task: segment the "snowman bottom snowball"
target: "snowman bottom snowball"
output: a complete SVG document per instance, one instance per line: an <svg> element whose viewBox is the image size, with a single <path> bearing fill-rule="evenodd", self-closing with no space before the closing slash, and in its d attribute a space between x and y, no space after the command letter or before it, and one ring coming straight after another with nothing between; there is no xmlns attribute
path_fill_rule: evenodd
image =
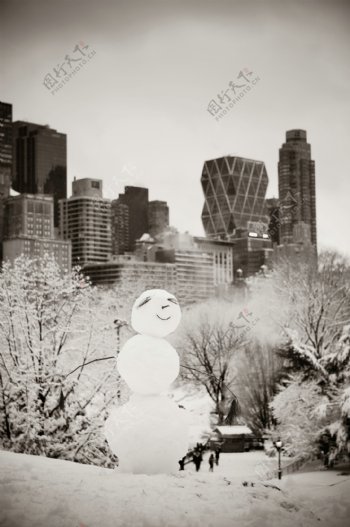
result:
<svg viewBox="0 0 350 527"><path fill-rule="evenodd" d="M166 396L145 396L133 394L125 405L113 409L105 424L104 432L111 449L119 459L118 469L122 472L138 474L149 474L170 473L178 470L178 461L187 454L189 440L187 412L179 407Z"/></svg>

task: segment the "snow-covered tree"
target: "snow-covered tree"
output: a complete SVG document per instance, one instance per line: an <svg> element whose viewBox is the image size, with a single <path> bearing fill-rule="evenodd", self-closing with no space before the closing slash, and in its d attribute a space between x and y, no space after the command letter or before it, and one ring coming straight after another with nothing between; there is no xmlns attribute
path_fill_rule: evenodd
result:
<svg viewBox="0 0 350 527"><path fill-rule="evenodd" d="M232 421L237 415L237 407L238 403L235 391L235 386L237 370L235 360L246 339L246 333L242 331L237 320L237 311L230 303L222 301L212 301L194 307L185 311L181 330L178 337L177 346L181 358L182 372L182 378L195 384L204 387L214 403L217 416L218 424L223 424L228 414Z"/></svg>
<svg viewBox="0 0 350 527"><path fill-rule="evenodd" d="M285 450L292 455L312 455L318 453L318 442L322 433L329 428L329 426L338 421L340 416L339 401L339 392L335 387L325 393L321 386L313 379L305 379L300 372L290 378L285 387L276 396L271 404L274 415L279 424L278 431L283 439L285 446Z"/></svg>
<svg viewBox="0 0 350 527"><path fill-rule="evenodd" d="M91 287L78 268L71 273L63 273L49 255L40 260L32 260L21 256L12 264L4 262L0 275L0 443L2 448L23 452L104 465L110 463L110 454L100 430L110 403L116 399L120 387L115 360L100 360L115 353L115 328L112 322L116 314L108 311L100 300L95 288Z"/></svg>
<svg viewBox="0 0 350 527"><path fill-rule="evenodd" d="M299 412L303 405L293 404L297 399L298 391L302 394L307 388L317 415L318 409L323 408L322 420L312 416L306 406L304 414L310 417L304 422L312 424L311 435L305 435L310 441L306 450L312 451L314 447L314 432L320 434L323 428L333 435L337 442L339 452L350 438L348 407L346 403L350 380L350 353L349 349L350 331L350 268L346 260L333 253L320 254L318 268L301 263L300 265L282 265L275 271L274 282L283 309L279 310L280 326L285 338L285 357L289 362L289 371L292 375L288 384L274 400L273 409L282 429L286 432L288 423L293 423L294 434L288 434L291 449L298 444L296 428L300 419L300 436L306 431ZM289 396L292 402L288 406ZM307 396L301 395L302 401Z"/></svg>
<svg viewBox="0 0 350 527"><path fill-rule="evenodd" d="M278 384L281 379L283 372L283 360L279 355L276 348L268 342L259 340L254 335L240 352L237 361L237 375L236 392L241 408L241 412L247 423L256 433L263 433L274 425L274 421L270 404L274 396L277 392Z"/></svg>

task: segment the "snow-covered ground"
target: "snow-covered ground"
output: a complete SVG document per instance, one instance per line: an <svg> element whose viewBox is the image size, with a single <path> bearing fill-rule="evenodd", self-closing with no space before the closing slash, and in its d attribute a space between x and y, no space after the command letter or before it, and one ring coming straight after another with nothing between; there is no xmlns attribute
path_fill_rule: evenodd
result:
<svg viewBox="0 0 350 527"><path fill-rule="evenodd" d="M159 475L153 476L120 474L115 470L105 469L63 461L6 452L0 452L0 527L185 527L285 527L308 526L346 527L350 514L350 476L339 476L337 471L313 472L290 475L279 481L259 482L255 472L255 465L260 462L263 454L259 452L239 454L222 454L219 466L210 474L206 455L200 472L195 474L192 464L186 466L186 470L172 475ZM255 482L255 486L242 486L243 480ZM274 484L281 489L273 488Z"/></svg>

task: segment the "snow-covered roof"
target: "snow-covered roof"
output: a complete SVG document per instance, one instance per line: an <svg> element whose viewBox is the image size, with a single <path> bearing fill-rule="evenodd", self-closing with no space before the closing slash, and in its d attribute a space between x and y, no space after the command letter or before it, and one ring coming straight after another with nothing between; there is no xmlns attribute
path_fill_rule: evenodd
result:
<svg viewBox="0 0 350 527"><path fill-rule="evenodd" d="M140 237L139 241L144 242L153 242L155 241L151 236L149 233L145 233Z"/></svg>
<svg viewBox="0 0 350 527"><path fill-rule="evenodd" d="M252 434L252 430L247 426L243 425L233 425L231 426L217 426L214 431L218 431L222 436L231 436L247 434Z"/></svg>

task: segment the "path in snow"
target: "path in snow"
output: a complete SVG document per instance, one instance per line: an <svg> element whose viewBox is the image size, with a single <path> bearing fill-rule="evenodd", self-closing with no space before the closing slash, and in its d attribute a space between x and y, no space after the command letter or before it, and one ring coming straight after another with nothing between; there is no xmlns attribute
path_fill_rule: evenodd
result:
<svg viewBox="0 0 350 527"><path fill-rule="evenodd" d="M0 451L0 527L282 527L313 526L342 527L347 525L350 512L348 501L350 490L349 478L326 472L288 476L281 481L267 482L281 486L282 491L269 487L265 487L254 478L254 464L260 453L232 454L222 455L221 464L213 474L203 469L197 474L190 469L173 475L159 475L155 476L118 474L117 471L63 461ZM256 480L255 487L242 487L243 479Z"/></svg>

